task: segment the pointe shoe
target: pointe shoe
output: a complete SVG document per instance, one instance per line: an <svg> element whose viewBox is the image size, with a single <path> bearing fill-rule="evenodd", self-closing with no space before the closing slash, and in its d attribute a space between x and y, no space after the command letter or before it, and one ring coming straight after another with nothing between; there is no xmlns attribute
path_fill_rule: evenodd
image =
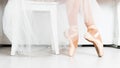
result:
<svg viewBox="0 0 120 68"><path fill-rule="evenodd" d="M64 33L66 38L69 40L69 56L72 57L74 55L75 51L78 46L78 31L76 26L73 26L75 27L71 27L68 31L64 31L66 32Z"/></svg>
<svg viewBox="0 0 120 68"><path fill-rule="evenodd" d="M91 42L95 45L94 46L96 49L98 56L101 57L103 56L103 45L102 41L99 41L101 40L96 38L101 35L100 34L98 31L96 32L98 33L96 33L93 35L91 35L88 31L85 35L84 38L90 42ZM95 29L96 30L98 29L93 25L88 28L93 29Z"/></svg>

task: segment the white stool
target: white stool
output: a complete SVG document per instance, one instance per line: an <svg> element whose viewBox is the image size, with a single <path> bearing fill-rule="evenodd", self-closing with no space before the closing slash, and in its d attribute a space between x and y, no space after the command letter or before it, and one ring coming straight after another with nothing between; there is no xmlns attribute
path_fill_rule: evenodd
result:
<svg viewBox="0 0 120 68"><path fill-rule="evenodd" d="M22 4L23 2L22 6L24 9L22 10L27 11L25 10L29 11L27 10L32 11L49 11L50 12L51 20L52 36L52 50L56 51L55 52L55 54L59 54L59 48L58 39L57 26L57 7L58 3L56 2L42 2L36 1L32 0L34 1L26 0L22 0ZM13 43L12 48L11 55L15 55L15 48L16 48L14 44Z"/></svg>

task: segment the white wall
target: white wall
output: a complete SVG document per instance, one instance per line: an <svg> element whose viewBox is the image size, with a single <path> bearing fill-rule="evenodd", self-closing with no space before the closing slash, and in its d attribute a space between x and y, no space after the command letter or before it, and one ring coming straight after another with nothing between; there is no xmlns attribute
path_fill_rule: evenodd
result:
<svg viewBox="0 0 120 68"><path fill-rule="evenodd" d="M116 0L116 5L114 6L116 6L115 10L116 8L115 15L116 16L115 20L116 24L115 22L115 28L114 31L115 29L114 33L115 33L114 37L115 41L114 39L114 44L117 44L115 45L120 46L120 26L119 28L120 24L120 0Z"/></svg>
<svg viewBox="0 0 120 68"><path fill-rule="evenodd" d="M2 28L2 18L4 10L4 8L7 2L7 0L0 0L0 44L4 44L9 43L9 41L4 34Z"/></svg>
<svg viewBox="0 0 120 68"><path fill-rule="evenodd" d="M113 42L113 36L114 32L113 34L114 28L113 30L114 24L114 3L113 5L114 1L113 3L114 0L99 0L99 2L102 8L106 15L105 16L107 17L104 17L108 20L107 21L103 23L103 21L100 25L100 23L97 23L97 25L99 28L101 32L104 44L112 44ZM50 44L50 34L51 32L49 24L50 25L49 13L47 12L35 12L33 16L34 20L33 22L38 24L36 25L39 25L40 29L37 28L36 30L39 31L38 34L37 34L40 39L40 43L43 44ZM65 5L60 5L58 8L58 12L59 10L58 15L59 13L58 20L58 29L59 39L60 45L65 45L67 43L67 39L65 39L64 35L64 31L67 29L68 25L68 23L67 18ZM80 39L79 44L89 44L83 37L84 34L86 30L84 23L79 23L80 33ZM2 15L0 14L0 36L2 36L3 39L1 43L4 44L8 43L9 42L5 37L4 35L3 37L1 30L2 32L1 26L2 28L1 24L2 26L1 17ZM1 10L0 10L0 12L3 11L3 7L2 6L2 10ZM0 3L3 1L7 1L5 0L0 0L1 1ZM0 8L1 9L1 5L0 6ZM80 17L79 18L80 20Z"/></svg>
<svg viewBox="0 0 120 68"><path fill-rule="evenodd" d="M2 39L2 10L1 12L2 8L2 3L1 5L2 1L0 0L0 43Z"/></svg>

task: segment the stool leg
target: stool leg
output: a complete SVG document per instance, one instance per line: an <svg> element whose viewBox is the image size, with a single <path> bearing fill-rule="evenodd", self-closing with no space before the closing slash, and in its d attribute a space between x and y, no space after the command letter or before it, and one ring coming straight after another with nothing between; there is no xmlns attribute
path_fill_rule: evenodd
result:
<svg viewBox="0 0 120 68"><path fill-rule="evenodd" d="M52 48L54 48L55 52L55 54L59 54L59 48L58 39L57 26L57 6L55 6L51 11L51 19L52 31L53 39L53 43Z"/></svg>
<svg viewBox="0 0 120 68"><path fill-rule="evenodd" d="M11 49L11 55L15 55L16 54L17 46L16 44L12 44Z"/></svg>

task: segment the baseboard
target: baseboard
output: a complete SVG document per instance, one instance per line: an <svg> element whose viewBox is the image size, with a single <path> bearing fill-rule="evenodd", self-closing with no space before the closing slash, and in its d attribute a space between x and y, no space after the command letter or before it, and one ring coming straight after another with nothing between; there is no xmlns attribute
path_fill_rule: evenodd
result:
<svg viewBox="0 0 120 68"><path fill-rule="evenodd" d="M78 45L78 47L94 47L94 45L89 44L86 44L82 45ZM11 44L0 44L0 47L11 47ZM113 44L104 44L104 47L113 47ZM120 47L119 46L119 48L120 48Z"/></svg>
<svg viewBox="0 0 120 68"><path fill-rule="evenodd" d="M86 44L88 45L78 45L78 47L94 47L94 45L90 44ZM104 47L113 47L113 44L104 44Z"/></svg>
<svg viewBox="0 0 120 68"><path fill-rule="evenodd" d="M11 44L0 44L0 47L11 47Z"/></svg>

